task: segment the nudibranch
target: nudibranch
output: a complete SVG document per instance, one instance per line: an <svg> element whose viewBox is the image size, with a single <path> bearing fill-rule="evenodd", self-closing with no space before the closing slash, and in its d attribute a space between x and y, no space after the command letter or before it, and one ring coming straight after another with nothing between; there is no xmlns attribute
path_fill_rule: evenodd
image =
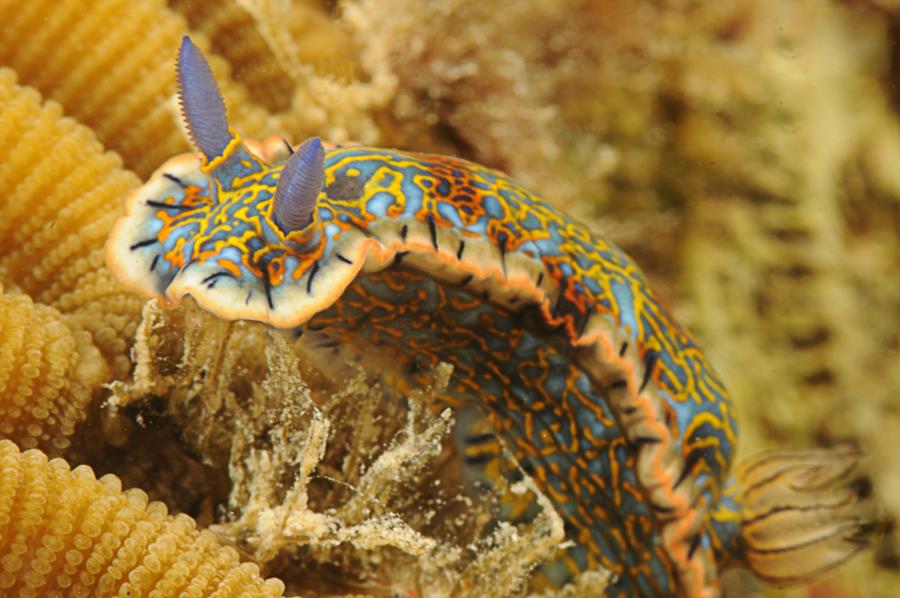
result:
<svg viewBox="0 0 900 598"><path fill-rule="evenodd" d="M117 222L108 242L107 264L127 287L170 304L189 294L201 307L222 318L262 321L274 327L324 336L367 364L366 355L387 351L393 363L369 366L401 392L424 382L431 367L443 361L455 367L445 401L481 409L498 437L563 517L568 541L555 561L537 571L535 584L563 585L580 572L603 566L615 575L607 594L635 596L717 596L719 569L729 563L743 564L773 583L797 583L844 560L866 545L854 490L841 483L859 458L851 449L769 454L730 474L737 433L730 398L693 337L663 307L635 263L617 247L571 219L501 173L460 159L359 146L328 145L313 137L295 148L275 137L263 143L244 141L227 126L225 105L202 53L185 37L178 59L179 94L188 131L200 153L172 158L127 199L126 215Z"/></svg>

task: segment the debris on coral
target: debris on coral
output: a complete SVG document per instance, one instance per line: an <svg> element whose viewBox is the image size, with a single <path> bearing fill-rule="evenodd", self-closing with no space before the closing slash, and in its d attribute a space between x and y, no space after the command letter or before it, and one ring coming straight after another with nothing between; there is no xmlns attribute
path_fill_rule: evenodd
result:
<svg viewBox="0 0 900 598"><path fill-rule="evenodd" d="M454 0L438 3L424 3L411 0L360 0L342 3L342 16L360 48L360 63L371 84L394 90L385 111L382 144L421 151L456 154L504 171L571 214L615 224L616 238L637 254L666 255L645 245L648 234L671 234L673 223L657 190L666 147L663 94L668 64L678 48L664 40L671 18L656 2L642 1L628 3L564 0L534 4L505 0L477 3ZM635 211L640 211L639 224L634 222Z"/></svg>
<svg viewBox="0 0 900 598"><path fill-rule="evenodd" d="M388 396L361 373L350 371L341 384L327 379L307 353L314 348L258 324L219 321L189 303L181 308L164 310L148 302L138 334L134 383L114 383L111 419L151 412L157 426L164 419L179 427L179 440L201 459L228 469L232 487L226 498L228 516L212 529L246 551L296 591L315 591L333 584L332 590L376 591L387 579L391 587L455 593L466 587L521 589L531 568L552 555L563 540L562 521L540 494L542 513L526 527L506 525L491 533L482 528L491 517L461 491L449 437L453 422L450 411L435 401L449 378L450 366L442 365L434 372L432 386L415 391L405 400ZM348 578L328 581L329 571L339 564ZM154 397L167 397L164 407Z"/></svg>

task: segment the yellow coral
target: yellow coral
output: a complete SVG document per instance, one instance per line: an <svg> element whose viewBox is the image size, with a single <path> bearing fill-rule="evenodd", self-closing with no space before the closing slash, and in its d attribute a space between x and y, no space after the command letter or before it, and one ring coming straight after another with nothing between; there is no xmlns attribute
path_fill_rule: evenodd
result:
<svg viewBox="0 0 900 598"><path fill-rule="evenodd" d="M300 2L286 2L250 0L173 0L168 3L172 9L184 15L193 31L203 33L210 39L212 50L227 59L234 72L234 78L246 86L250 99L274 113L289 113L273 122L295 122L309 116L307 102L328 104L324 98L309 97L296 106L295 98L304 94L301 88L308 85L313 71L319 75L351 82L356 79L359 69L351 55L349 34L319 7ZM333 125L335 119L331 118L323 126ZM347 104L347 99L342 99L339 103Z"/></svg>
<svg viewBox="0 0 900 598"><path fill-rule="evenodd" d="M62 104L67 113L90 127L105 146L120 153L127 167L145 178L170 156L189 151L189 144L181 129L180 114L175 100L174 55L182 36L189 32L184 19L161 0L94 0L86 11L83 0L37 0L24 7L12 0L0 0L0 22L4 23L4 38L0 44L0 63L13 67L22 81ZM239 36L237 47L231 48L232 39L223 39L219 45L248 81L237 83L230 77L230 67L220 56L210 55L210 62L229 108L229 120L247 136L263 138L275 132L299 137L321 126L331 139L344 140L349 136L371 142L378 135L368 113L371 106L386 99L383 90L369 90L363 85L349 93L344 87L314 76L311 68L299 69L299 58L279 49L280 62L264 60L275 45L254 32L245 10L225 7L211 24L197 23L214 36L222 36L240 22L252 29ZM263 105L287 110L276 119L253 99L270 91L277 93ZM202 19L201 4L184 3L185 13ZM203 50L211 45L202 31L190 35ZM268 28L284 32L283 24L266 20ZM263 85L250 95L245 85ZM304 84L291 93L295 82L302 79Z"/></svg>
<svg viewBox="0 0 900 598"><path fill-rule="evenodd" d="M4 23L5 43L0 44L0 61L14 68L22 80L65 106L67 112L91 127L104 144L120 152L132 168L145 176L168 155L187 150L187 145L166 103L173 91L171 69L161 57L170 55L185 27L178 18L166 12L163 2L129 2L125 0L97 2L88 10L80 0L33 2L23 5L10 1L0 2L0 18Z"/></svg>
<svg viewBox="0 0 900 598"><path fill-rule="evenodd" d="M31 295L34 299L73 314L121 376L128 372L127 348L139 318L142 301L124 290L106 271L103 261L103 244L113 221L121 209L123 197L140 182L135 175L122 169L120 156L105 151L90 129L63 115L61 106L53 100L45 103L34 89L17 85L15 72L0 68L0 127L4 132L0 150L0 279Z"/></svg>
<svg viewBox="0 0 900 598"><path fill-rule="evenodd" d="M0 148L0 261L4 277L38 300L50 304L56 303L64 293L72 290L92 266L86 258L91 249L102 247L113 221L120 212L124 195L139 184L139 179L132 173L122 170L119 156L105 151L89 129L62 115L61 106L55 102L42 103L39 94L33 89L17 85L15 73L7 69L0 69L0 125L3 131L3 142Z"/></svg>
<svg viewBox="0 0 900 598"><path fill-rule="evenodd" d="M163 1L95 0L87 10L83 0L44 0L22 4L9 0L0 0L0 22L4 23L4 39L0 46L0 63L13 67L22 81L40 90L44 95L61 103L67 112L91 128L104 145L119 152L130 169L145 177L167 158L190 149L180 128L178 111L174 96L173 60L180 38L189 32L183 19L168 9ZM210 61L232 109L231 118L245 130L256 131L264 127L266 117L263 110L247 100L245 90L229 81L227 64L216 58ZM208 44L202 37L197 42L204 47Z"/></svg>
<svg viewBox="0 0 900 598"><path fill-rule="evenodd" d="M15 596L100 596L111 595L146 596L282 596L283 584L277 580L263 580L256 565L240 563L236 550L221 545L210 532L196 530L195 521L184 515L168 516L166 507L160 503L150 503L140 489L122 492L118 478L110 475L97 480L90 468L82 466L73 470L61 459L48 460L41 451L31 450L21 453L12 442L3 439L0 443L0 555L0 591Z"/></svg>
<svg viewBox="0 0 900 598"><path fill-rule="evenodd" d="M27 296L16 294L0 294L0 434L27 448L38 447L51 454L58 454L68 446L76 424L84 419L92 395L109 376L106 364L86 333L68 327L59 313L51 307L33 304Z"/></svg>

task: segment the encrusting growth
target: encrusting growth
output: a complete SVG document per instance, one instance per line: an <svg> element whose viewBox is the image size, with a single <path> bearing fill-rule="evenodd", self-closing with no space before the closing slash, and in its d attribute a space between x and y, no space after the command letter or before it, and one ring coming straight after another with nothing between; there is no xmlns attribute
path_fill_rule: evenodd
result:
<svg viewBox="0 0 900 598"><path fill-rule="evenodd" d="M554 554L563 537L563 523L545 497L539 503L535 519L522 525L487 526L487 505L474 505L458 488L454 464L445 457L453 420L447 407L437 404L451 371L445 364L433 372L433 383L413 391L405 401L366 381L364 372L335 364L337 385L325 381L314 349L256 323L224 321L188 303L177 309L164 309L149 302L135 344L134 384L116 384L110 402L120 414L136 409L180 423L180 442L205 462L227 464L231 481L226 517L212 528L299 594L326 586L335 563L348 572L348 586L361 577L388 580L394 595L405 595L415 586L440 596L512 595L523 587L531 569ZM158 475L140 486L153 487ZM298 553L302 558L284 559Z"/></svg>
<svg viewBox="0 0 900 598"><path fill-rule="evenodd" d="M277 597L283 594L283 584L277 580L263 580L255 564L241 563L236 549L222 545L211 532L197 530L194 520L184 515L169 516L163 503L150 503L142 490L121 491L119 480L110 474L97 480L91 469L83 465L72 470L63 459L50 460L39 450L20 451L12 442L0 439L0 555L0 594L27 597L77 596L84 597L114 596L203 597Z"/></svg>

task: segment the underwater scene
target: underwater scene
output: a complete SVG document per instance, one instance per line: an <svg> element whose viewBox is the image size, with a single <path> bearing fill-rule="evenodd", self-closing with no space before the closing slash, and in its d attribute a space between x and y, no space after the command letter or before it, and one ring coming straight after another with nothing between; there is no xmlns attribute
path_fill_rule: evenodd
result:
<svg viewBox="0 0 900 598"><path fill-rule="evenodd" d="M900 0L224 0L0 0L0 596L576 597L843 598L900 596L900 132Z"/></svg>

